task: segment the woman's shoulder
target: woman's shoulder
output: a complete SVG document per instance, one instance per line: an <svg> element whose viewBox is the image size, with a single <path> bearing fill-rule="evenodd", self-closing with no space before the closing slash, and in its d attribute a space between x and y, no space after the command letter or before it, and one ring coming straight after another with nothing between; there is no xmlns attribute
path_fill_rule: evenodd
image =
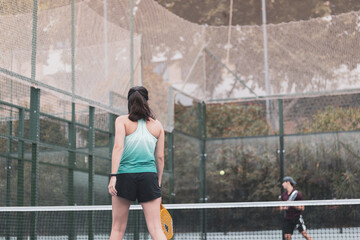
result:
<svg viewBox="0 0 360 240"><path fill-rule="evenodd" d="M163 128L161 122L159 120L151 118L149 118L149 122L152 124L156 125L158 127Z"/></svg>
<svg viewBox="0 0 360 240"><path fill-rule="evenodd" d="M128 121L130 121L128 117L128 115L120 115L122 116L118 116L116 119L116 122L120 122L124 123Z"/></svg>

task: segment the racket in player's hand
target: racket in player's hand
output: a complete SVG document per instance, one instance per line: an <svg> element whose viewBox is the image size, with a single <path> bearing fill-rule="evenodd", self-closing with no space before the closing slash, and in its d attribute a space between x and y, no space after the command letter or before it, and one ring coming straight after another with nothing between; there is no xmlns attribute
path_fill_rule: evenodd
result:
<svg viewBox="0 0 360 240"><path fill-rule="evenodd" d="M160 211L161 223L163 231L167 239L171 239L173 236L173 223L172 218L170 214L165 207L161 204L160 205Z"/></svg>

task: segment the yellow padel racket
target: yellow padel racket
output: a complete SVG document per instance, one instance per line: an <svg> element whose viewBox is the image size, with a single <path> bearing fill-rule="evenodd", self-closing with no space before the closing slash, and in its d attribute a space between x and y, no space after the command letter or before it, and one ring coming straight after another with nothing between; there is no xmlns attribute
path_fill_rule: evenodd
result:
<svg viewBox="0 0 360 240"><path fill-rule="evenodd" d="M163 231L164 232L166 237L168 240L172 238L173 236L173 223L172 218L170 214L165 207L161 204L160 205L160 211L161 223Z"/></svg>

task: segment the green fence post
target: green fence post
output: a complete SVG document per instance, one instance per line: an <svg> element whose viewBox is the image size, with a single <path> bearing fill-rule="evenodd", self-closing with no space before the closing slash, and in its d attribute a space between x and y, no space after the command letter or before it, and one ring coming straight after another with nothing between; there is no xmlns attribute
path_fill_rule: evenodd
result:
<svg viewBox="0 0 360 240"><path fill-rule="evenodd" d="M94 158L93 154L95 141L95 130L94 128L95 108L91 106L89 108L89 120L88 141L88 161L89 165L88 172L88 205L94 205L94 185L93 187L94 179ZM89 219L89 227L88 238L89 240L93 240L94 238L93 223L93 211L90 211L88 221Z"/></svg>
<svg viewBox="0 0 360 240"><path fill-rule="evenodd" d="M285 152L284 147L284 137L283 111L283 100L281 99L278 100L279 108L279 148L280 168L280 183L282 183L282 180L284 176L285 171L284 152ZM283 190L281 186L281 194Z"/></svg>
<svg viewBox="0 0 360 240"><path fill-rule="evenodd" d="M174 201L174 179L173 175L174 173L173 168L174 150L173 152L174 146L174 131L167 133L168 143L168 171L170 175L169 190L169 203L173 203Z"/></svg>
<svg viewBox="0 0 360 240"><path fill-rule="evenodd" d="M115 138L115 127L116 115L111 113L109 113L109 154L110 160L109 169L109 173L111 173L112 169L112 152L114 144ZM112 197L109 193L108 195L109 198L110 204L111 202ZM110 181L110 176L109 179Z"/></svg>
<svg viewBox="0 0 360 240"><path fill-rule="evenodd" d="M168 146L168 170L170 175L169 192L169 203L173 203L175 194L174 191L174 169L173 165L174 161L174 129L172 131L167 134ZM168 111L168 124L170 128L174 128L174 112L173 88L170 86L168 89L169 108Z"/></svg>
<svg viewBox="0 0 360 240"><path fill-rule="evenodd" d="M32 142L32 160L31 183L31 205L34 206L38 205L38 169L39 165L38 158L39 158L38 154L39 149L38 145L39 139L40 122L39 118L40 104L40 90L33 87L31 87L30 100L30 139ZM31 81L35 82L36 72L36 61L37 39L37 30L38 0L33 0L33 9L32 40L31 68ZM31 213L30 234L30 240L37 240L37 212Z"/></svg>
<svg viewBox="0 0 360 240"><path fill-rule="evenodd" d="M109 113L109 156L111 160L113 147L114 146L115 136L115 127L116 115L111 113ZM111 172L111 163L110 161L109 172L110 174ZM109 196L111 196L110 193Z"/></svg>
<svg viewBox="0 0 360 240"><path fill-rule="evenodd" d="M39 151L40 129L40 117L39 119L40 113L40 90L33 87L31 87L30 112L30 139L32 142L32 159L31 182L31 206L38 206L38 186L39 164ZM38 239L37 238L36 234L37 230L37 213L34 211L31 215L30 238L32 240Z"/></svg>
<svg viewBox="0 0 360 240"><path fill-rule="evenodd" d="M6 160L6 206L10 206L11 204L11 168L12 161L11 157L12 141L12 120L10 115L10 119L11 120L7 121L7 154L8 156ZM8 226L6 229L6 240L9 240L10 238L10 230ZM9 216L6 217L9 218Z"/></svg>
<svg viewBox="0 0 360 240"><path fill-rule="evenodd" d="M24 150L24 141L20 139L24 137L24 117L25 117L23 108L19 108L18 132L19 139L18 144L18 171L17 192L17 206L23 206L24 204ZM24 239L24 217L23 219L24 214L22 212L18 212L17 215L17 239L20 240Z"/></svg>
<svg viewBox="0 0 360 240"><path fill-rule="evenodd" d="M200 103L198 103L198 131L200 142L200 157L199 172L200 184L199 188L200 192L200 202L204 203L207 201L206 194L206 106L204 102ZM206 210L202 208L200 217L201 221L201 239L205 240L207 239L206 226Z"/></svg>
<svg viewBox="0 0 360 240"><path fill-rule="evenodd" d="M75 123L76 125L75 110L75 103L72 103L72 114L71 121L68 125L68 136L69 142L68 142L70 150L68 152L68 205L72 206L73 205L75 204L74 197L74 173L76 158L76 153L74 152L76 149L76 130ZM71 240L75 239L74 213L74 212L70 211L68 214L68 234L69 240Z"/></svg>
<svg viewBox="0 0 360 240"><path fill-rule="evenodd" d="M11 165L12 161L11 157L12 141L12 120L8 121L7 122L7 153L8 157L6 163L6 180L7 178L6 187L6 206L10 206L11 205L10 200L11 202L11 182L10 184L11 178Z"/></svg>
<svg viewBox="0 0 360 240"><path fill-rule="evenodd" d="M283 188L281 184L284 177L285 168L284 157L284 138L283 119L283 100L281 99L278 100L279 108L279 149L280 167L280 191L282 195L283 189ZM282 238L283 240L285 239L283 229L282 232Z"/></svg>
<svg viewBox="0 0 360 240"><path fill-rule="evenodd" d="M68 127L69 131L68 135L69 139L69 147L70 149L68 157L68 205L75 205L74 196L74 172L76 160L76 153L74 152L76 149L76 124L75 105L74 101L75 89L75 1L71 0L71 76L72 108L72 113L71 122ZM69 227L68 232L69 236L69 240L75 239L75 232L74 217L75 219L74 212L70 211L68 215Z"/></svg>

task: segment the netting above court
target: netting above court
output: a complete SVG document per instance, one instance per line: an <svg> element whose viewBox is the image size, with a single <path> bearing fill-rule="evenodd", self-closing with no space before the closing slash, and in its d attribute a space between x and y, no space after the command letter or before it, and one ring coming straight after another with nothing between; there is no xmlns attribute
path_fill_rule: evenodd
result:
<svg viewBox="0 0 360 240"><path fill-rule="evenodd" d="M355 12L303 21L271 25L267 25L267 49L264 48L264 30L262 26L242 26L222 27L204 26L186 21L173 14L152 0L140 0L74 1L73 6L71 0L65 1L62 7L52 8L49 0L39 3L36 21L33 21L33 6L31 2L17 6L1 6L0 25L1 32L0 59L1 90L9 86L9 79L48 90L60 100L84 102L118 114L126 113L126 93L131 85L144 85L151 89L152 108L169 131L172 129L173 101L176 92L170 92L169 87L204 102L236 100L276 95L332 94L342 92L358 92L360 85L360 52L358 45L360 38L360 12ZM268 57L268 80L265 77L264 50ZM1 92L1 100L10 101L7 92ZM11 101L18 104L27 101L20 97ZM129 13L133 2L133 16ZM53 103L55 108L61 103ZM267 81L270 88L265 89Z"/></svg>

